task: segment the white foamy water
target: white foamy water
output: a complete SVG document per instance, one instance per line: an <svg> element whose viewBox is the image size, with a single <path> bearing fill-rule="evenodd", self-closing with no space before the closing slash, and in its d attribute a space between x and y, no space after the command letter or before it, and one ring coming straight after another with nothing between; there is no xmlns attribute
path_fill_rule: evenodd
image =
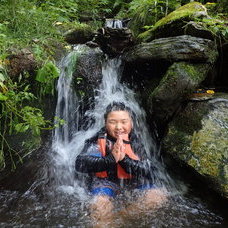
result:
<svg viewBox="0 0 228 228"><path fill-rule="evenodd" d="M117 29L119 29L123 28L123 24L121 20L115 19L106 19L105 23L105 27Z"/></svg>
<svg viewBox="0 0 228 228"><path fill-rule="evenodd" d="M149 133L147 126L145 113L136 100L134 92L124 85L120 83L120 80L122 73L121 59L111 59L104 62L102 69L103 78L101 84L96 92L97 95L94 100L94 108L86 112L85 115L89 118L94 120L93 125L89 127L86 131L82 130L79 132L77 128L73 128L72 125L77 125L80 117L71 114L77 112L78 100L71 88L72 72L68 75L62 74L59 80L57 89L59 95L56 110L56 115L66 121L66 124L62 127L56 129L53 140L53 149L54 153L52 153L54 164L54 173L57 184L60 186L76 185L75 191L77 191L77 181L74 177L75 173L74 163L77 156L81 151L86 140L96 134L104 125L104 119L103 117L107 106L114 101L118 102L122 102L132 110L135 114L134 130L136 134L142 142L145 148L148 157L157 169L153 174L155 178L157 186L164 187L173 193L177 191L174 183L167 174L162 163L158 161L159 155L159 148L154 140ZM63 63L67 62L71 63L71 59L75 60L74 53L69 55ZM72 128L75 132L69 132ZM70 70L75 67L70 66ZM69 135L73 135L70 140Z"/></svg>

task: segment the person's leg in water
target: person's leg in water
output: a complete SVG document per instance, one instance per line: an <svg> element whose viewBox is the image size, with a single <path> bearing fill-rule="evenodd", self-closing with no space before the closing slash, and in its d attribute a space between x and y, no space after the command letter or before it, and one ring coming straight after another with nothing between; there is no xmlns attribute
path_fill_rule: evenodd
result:
<svg viewBox="0 0 228 228"><path fill-rule="evenodd" d="M130 217L134 218L134 216L156 209L162 206L166 201L167 203L167 194L164 189L149 185L150 186L140 186L139 190L137 194L137 200L133 203L132 203L120 212L120 216L124 218L130 218Z"/></svg>
<svg viewBox="0 0 228 228"><path fill-rule="evenodd" d="M145 211L161 207L167 200L167 194L163 189L155 188L154 189L144 190L143 196L138 199L137 202Z"/></svg>
<svg viewBox="0 0 228 228"><path fill-rule="evenodd" d="M95 181L95 185L94 183L92 190L91 188L91 193L94 197L90 205L90 212L93 225L93 227L108 227L106 226L112 227L112 226L114 219L114 211L113 198L117 195L118 189L119 191L118 186L108 181L98 180L100 181Z"/></svg>
<svg viewBox="0 0 228 228"><path fill-rule="evenodd" d="M101 228L106 227L110 227L110 226L113 222L113 204L110 197L106 195L96 195L92 201L91 205L90 206L90 210L93 227Z"/></svg>

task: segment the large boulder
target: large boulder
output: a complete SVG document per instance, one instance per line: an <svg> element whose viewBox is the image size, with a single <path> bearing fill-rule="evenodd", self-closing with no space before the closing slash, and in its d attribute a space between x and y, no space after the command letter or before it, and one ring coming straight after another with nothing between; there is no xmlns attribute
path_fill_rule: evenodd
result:
<svg viewBox="0 0 228 228"><path fill-rule="evenodd" d="M17 50L13 53L11 54L7 57L8 63L8 72L12 79L17 80L20 74L24 74L25 72L29 72L32 76L34 73L36 69L37 71L37 65L38 65L33 54L30 50L26 49L21 49L23 50Z"/></svg>
<svg viewBox="0 0 228 228"><path fill-rule="evenodd" d="M177 36L185 34L193 35L197 34L193 30L194 34L191 34L192 30L186 30L186 25L191 21L198 20L199 18L203 18L208 17L207 10L205 6L198 2L191 2L181 7L180 7L176 10L172 12L165 17L158 21L152 28L145 32L139 35L140 39L146 42L148 42L154 39L159 38L173 36ZM211 33L208 31L208 33L206 33L210 36L206 38L211 37ZM200 37L201 32L196 36ZM199 30L207 30L202 28ZM203 34L205 35L204 31ZM201 36L204 37L206 36Z"/></svg>
<svg viewBox="0 0 228 228"><path fill-rule="evenodd" d="M174 62L168 69L166 73L156 88L148 88L145 90L147 94L146 99L148 112L149 112L152 118L156 123L161 132L160 131L161 136L165 127L168 123L178 111L182 104L188 99L188 95L192 93L200 84L206 77L210 69L210 64L196 64L184 62Z"/></svg>
<svg viewBox="0 0 228 228"><path fill-rule="evenodd" d="M156 39L151 42L147 43L143 43L135 46L128 51L124 53L123 59L127 62L141 61L154 60L165 60L170 62L181 61L205 62L214 62L218 54L215 43L211 40L194 37L187 35L181 36Z"/></svg>
<svg viewBox="0 0 228 228"><path fill-rule="evenodd" d="M207 100L189 102L185 109L177 116L173 120L169 125L168 135L164 139L163 146L165 150L172 157L192 167L196 171L204 177L208 179L208 183L212 183L210 187L217 191L221 192L223 196L228 197L228 140L228 117L227 113L228 105L228 94L220 94Z"/></svg>
<svg viewBox="0 0 228 228"><path fill-rule="evenodd" d="M218 52L215 43L211 40L184 35L182 36L156 39L151 42L139 44L132 48L124 54L123 59L126 62L125 67L135 68L137 72L140 72L140 69L136 69L140 64L145 67L145 62L147 65L147 69L149 69L151 73L147 73L147 78L146 79L143 73L143 76L132 73L130 76L135 76L133 81L137 81L137 77L139 77L146 82L140 92L144 100L145 108L149 114L149 118L154 121L158 126L161 137L165 131L165 127L185 101L189 94L196 90L212 71L218 56ZM155 71L159 68L164 74Z"/></svg>

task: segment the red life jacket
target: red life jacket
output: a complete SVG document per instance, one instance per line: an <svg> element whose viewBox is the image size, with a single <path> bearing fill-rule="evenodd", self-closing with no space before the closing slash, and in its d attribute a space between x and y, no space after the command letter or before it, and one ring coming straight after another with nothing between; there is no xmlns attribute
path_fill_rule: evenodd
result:
<svg viewBox="0 0 228 228"><path fill-rule="evenodd" d="M120 179L131 179L132 177L132 175L127 173L118 163L117 165L117 177ZM125 149L124 150L125 154L129 156L131 159L135 160L139 160L139 158L133 151L130 144L123 144L125 145ZM106 139L104 138L99 138L97 144L98 142L99 148L103 157L106 155ZM104 178L108 177L108 175L107 171L103 171L101 172L97 172L96 175L97 177Z"/></svg>

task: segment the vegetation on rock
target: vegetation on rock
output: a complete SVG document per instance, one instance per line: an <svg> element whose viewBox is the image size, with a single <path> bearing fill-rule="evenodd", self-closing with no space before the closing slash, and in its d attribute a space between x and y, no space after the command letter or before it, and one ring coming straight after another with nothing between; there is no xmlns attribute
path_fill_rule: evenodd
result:
<svg viewBox="0 0 228 228"><path fill-rule="evenodd" d="M228 40L228 34L227 21L222 18L223 17L213 16L213 12L209 15L205 6L198 2L192 2L180 7L155 23L151 25L146 26L147 31L142 33L138 36L140 40L146 41L150 41L156 38L169 36L167 29L170 31L175 30L176 34L185 34L185 27L189 21L195 21L199 23L206 29L213 32L214 36L221 37L223 39Z"/></svg>
<svg viewBox="0 0 228 228"><path fill-rule="evenodd" d="M228 121L226 113L227 105L227 94L218 94L214 99L195 103L193 102L188 104L184 111L170 123L169 132L165 138L164 143L166 149L170 155L185 162L196 170L201 175L209 177L212 181L214 189L222 192L227 198L228 192L228 186L227 163L228 153L227 155L228 148L227 139L228 135L227 126Z"/></svg>

